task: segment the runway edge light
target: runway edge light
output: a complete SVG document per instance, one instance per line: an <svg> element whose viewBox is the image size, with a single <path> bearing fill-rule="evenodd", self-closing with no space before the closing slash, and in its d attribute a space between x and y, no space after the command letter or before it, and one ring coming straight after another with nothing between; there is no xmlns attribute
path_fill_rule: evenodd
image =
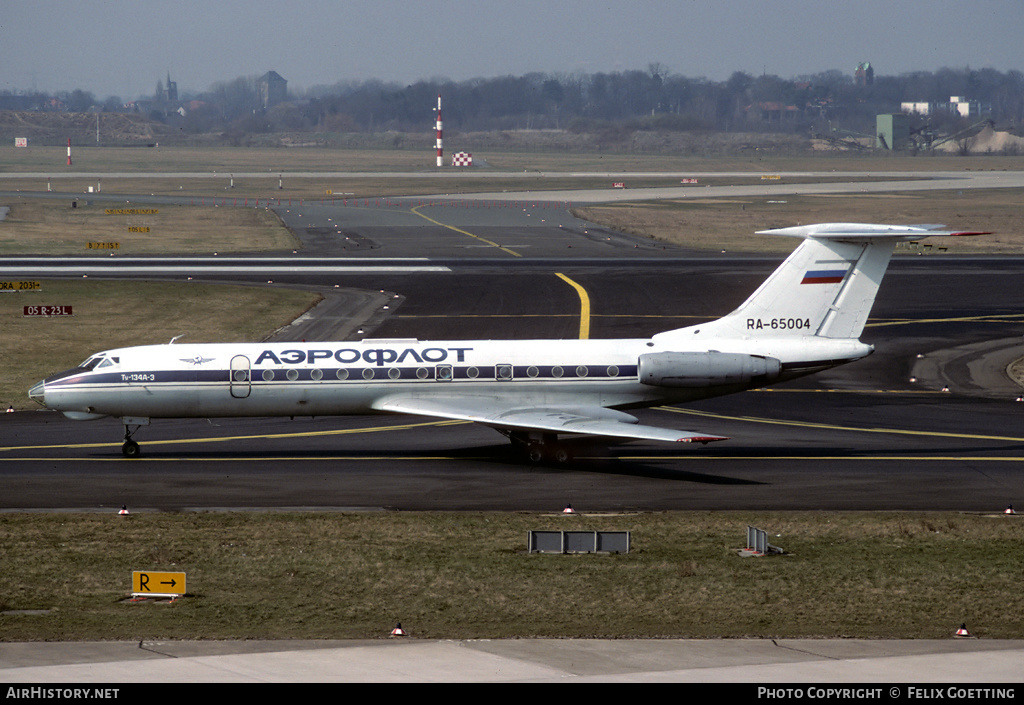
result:
<svg viewBox="0 0 1024 705"><path fill-rule="evenodd" d="M390 633L390 636L408 636L408 634L403 630L400 621Z"/></svg>

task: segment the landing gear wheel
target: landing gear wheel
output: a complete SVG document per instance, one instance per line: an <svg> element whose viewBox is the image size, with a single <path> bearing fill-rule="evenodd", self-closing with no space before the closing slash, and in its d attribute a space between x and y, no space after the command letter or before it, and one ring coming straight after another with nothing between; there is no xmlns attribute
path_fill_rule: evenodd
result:
<svg viewBox="0 0 1024 705"><path fill-rule="evenodd" d="M122 448L122 453L125 458L136 458L140 456L141 452L139 444L132 439L133 434L143 426L149 424L149 418L131 417L123 417L125 433Z"/></svg>
<svg viewBox="0 0 1024 705"><path fill-rule="evenodd" d="M125 441L122 447L122 452L125 458L138 458L141 454L141 450L138 443L130 439Z"/></svg>
<svg viewBox="0 0 1024 705"><path fill-rule="evenodd" d="M531 463L540 463L544 458L544 449L542 445L537 443L531 443L527 449L527 457Z"/></svg>
<svg viewBox="0 0 1024 705"><path fill-rule="evenodd" d="M552 453L552 457L557 464L568 464L572 459L572 455L568 449L563 446L557 446Z"/></svg>

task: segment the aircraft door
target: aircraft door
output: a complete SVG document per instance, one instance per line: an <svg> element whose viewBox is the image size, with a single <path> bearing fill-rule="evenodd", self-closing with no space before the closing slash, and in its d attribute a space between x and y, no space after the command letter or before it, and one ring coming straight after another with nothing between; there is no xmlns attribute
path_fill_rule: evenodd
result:
<svg viewBox="0 0 1024 705"><path fill-rule="evenodd" d="M236 355L230 360L229 380L229 384L231 396L235 398L247 398L251 390L251 369L250 360L245 355Z"/></svg>

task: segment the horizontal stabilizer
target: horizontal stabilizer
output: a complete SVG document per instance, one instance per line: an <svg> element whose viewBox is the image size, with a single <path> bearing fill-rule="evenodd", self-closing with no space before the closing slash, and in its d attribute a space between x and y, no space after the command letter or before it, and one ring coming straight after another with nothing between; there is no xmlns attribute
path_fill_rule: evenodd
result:
<svg viewBox="0 0 1024 705"><path fill-rule="evenodd" d="M834 240L848 242L868 242L879 239L890 238L901 240L914 240L927 237L952 236L978 236L992 233L979 231L961 231L939 230L944 225L902 225L851 223L823 223L757 231L758 234Z"/></svg>

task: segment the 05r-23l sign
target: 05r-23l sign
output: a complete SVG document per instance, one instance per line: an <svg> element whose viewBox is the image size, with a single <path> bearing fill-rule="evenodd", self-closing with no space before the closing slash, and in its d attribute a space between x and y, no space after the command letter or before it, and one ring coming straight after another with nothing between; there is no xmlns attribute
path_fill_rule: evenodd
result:
<svg viewBox="0 0 1024 705"><path fill-rule="evenodd" d="M73 316L72 306L60 306L44 305L42 306L23 306L23 316L28 317L42 317L65 316Z"/></svg>

